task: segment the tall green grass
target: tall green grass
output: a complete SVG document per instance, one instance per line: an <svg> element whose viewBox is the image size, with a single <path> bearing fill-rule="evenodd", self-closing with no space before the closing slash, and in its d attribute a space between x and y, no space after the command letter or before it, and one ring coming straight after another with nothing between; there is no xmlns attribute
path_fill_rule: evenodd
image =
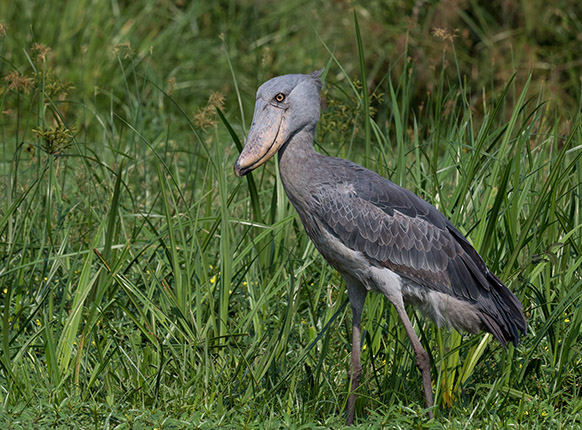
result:
<svg viewBox="0 0 582 430"><path fill-rule="evenodd" d="M45 5L22 1L7 8L6 35L0 39L2 182L0 209L0 417L13 428L36 426L254 428L341 427L347 395L351 318L342 279L326 264L305 235L278 179L274 161L239 181L231 170L249 125L257 84L277 71L297 72L279 63L261 43L290 54L305 73L327 64L324 113L316 140L317 150L363 163L426 198L450 218L524 304L529 332L517 348L503 349L487 335L467 336L437 328L418 316L412 319L432 359L437 419L425 424L420 378L408 340L389 304L379 296L368 297L364 314L363 385L357 413L361 427L534 428L580 425L581 238L580 211L582 134L579 111L563 112L545 101L551 97L531 75L473 87L462 70L466 53L456 40L434 41L440 50L432 90L418 99L426 72L414 57L416 30L410 30L410 43L387 70L379 65L366 10L332 12L350 24L340 47L335 46L322 23L318 36L311 33L314 20L297 29L299 1L253 21L260 9L233 4L226 8L198 3L91 6L83 4L60 11ZM249 21L256 46L247 53L232 40L235 35L245 36ZM292 53L282 35L310 40ZM354 46L353 59L339 52L343 46ZM276 33L273 17L285 17ZM38 42L52 48L45 56Z"/></svg>

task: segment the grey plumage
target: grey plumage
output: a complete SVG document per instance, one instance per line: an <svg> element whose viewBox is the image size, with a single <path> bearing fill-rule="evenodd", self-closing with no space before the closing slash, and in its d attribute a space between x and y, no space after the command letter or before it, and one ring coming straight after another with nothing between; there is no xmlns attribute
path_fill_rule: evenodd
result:
<svg viewBox="0 0 582 430"><path fill-rule="evenodd" d="M317 163L318 168L323 168L328 174L327 180L320 183L313 195L311 211L320 224L349 248L362 252L372 264L388 268L420 286L446 294L475 305L486 328L504 345L509 341L517 343L519 337L518 330L525 332L526 328L519 302L488 269L479 255L451 223L435 208L411 192L368 170L348 161L329 157L321 157Z"/></svg>
<svg viewBox="0 0 582 430"><path fill-rule="evenodd" d="M414 194L372 171L349 161L319 154L313 149L313 136L319 116L321 82L317 71L309 75L286 75L269 80L259 88L253 121L244 149L235 165L235 174L241 176L261 165L278 151L280 174L286 193L299 215L307 233L323 256L345 279L353 315L353 337L351 370L352 390L348 404L348 425L353 422L356 390L360 380L360 318L367 291L381 292L394 305L412 343L422 375L427 408L432 406L432 391L428 358L404 310L404 303L414 304L439 325L448 324L458 329L475 333L482 330L492 333L504 347L509 342L517 344L520 332L526 334L526 323L520 302L502 282L488 269L480 256L458 230L434 207Z"/></svg>

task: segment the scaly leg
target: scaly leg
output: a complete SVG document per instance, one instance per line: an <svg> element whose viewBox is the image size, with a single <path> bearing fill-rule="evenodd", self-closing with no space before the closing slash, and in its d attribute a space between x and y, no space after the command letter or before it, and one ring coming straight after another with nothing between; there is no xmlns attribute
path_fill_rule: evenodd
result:
<svg viewBox="0 0 582 430"><path fill-rule="evenodd" d="M427 408L431 408L433 405L433 399L429 356L422 346L418 337L405 310L404 306L401 302L396 304L394 302L393 304L404 326L408 336L412 344L415 353L417 365L421 373L423 381L423 386ZM428 410L428 415L431 420L433 418L433 414L432 410Z"/></svg>
<svg viewBox="0 0 582 430"><path fill-rule="evenodd" d="M349 282L346 278L346 283L352 311L352 344L351 367L350 373L351 385L350 394L348 400L346 425L353 425L356 400L356 391L359 386L361 377L361 362L360 358L361 348L361 316L365 300L368 291L355 282Z"/></svg>

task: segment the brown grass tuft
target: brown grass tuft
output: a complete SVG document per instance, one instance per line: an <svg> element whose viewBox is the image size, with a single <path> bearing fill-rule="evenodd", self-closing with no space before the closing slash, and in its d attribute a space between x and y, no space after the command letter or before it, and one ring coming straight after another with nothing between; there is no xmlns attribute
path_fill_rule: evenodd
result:
<svg viewBox="0 0 582 430"><path fill-rule="evenodd" d="M34 79L29 77L24 76L17 71L13 71L5 75L3 79L7 84L8 90L12 90L16 92L29 93L34 86Z"/></svg>
<svg viewBox="0 0 582 430"><path fill-rule="evenodd" d="M453 29L452 31L448 29L444 28L434 27L431 32L432 36L443 41L449 41L451 42L457 37L458 29Z"/></svg>
<svg viewBox="0 0 582 430"><path fill-rule="evenodd" d="M222 110L224 106L225 99L223 94L218 92L213 92L210 96L207 104L204 108L200 109L194 113L194 123L200 128L204 130L211 127L215 126L217 122L216 119L216 109Z"/></svg>
<svg viewBox="0 0 582 430"><path fill-rule="evenodd" d="M51 50L51 48L46 45L42 43L34 43L32 47L32 50L34 58L39 62L45 62L47 57L47 55Z"/></svg>

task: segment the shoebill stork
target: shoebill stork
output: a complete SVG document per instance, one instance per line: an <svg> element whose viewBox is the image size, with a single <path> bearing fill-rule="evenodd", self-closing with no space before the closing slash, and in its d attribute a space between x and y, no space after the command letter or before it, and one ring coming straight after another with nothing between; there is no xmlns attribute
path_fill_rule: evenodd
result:
<svg viewBox="0 0 582 430"><path fill-rule="evenodd" d="M353 424L356 392L360 382L361 316L367 292L382 293L393 305L411 342L422 378L428 416L432 419L433 400L429 356L423 348L405 310L405 304L412 304L439 326L446 325L475 334L482 330L493 334L504 347L509 342L517 344L520 332L526 335L526 323L519 300L486 266L483 260L467 240L444 215L423 199L374 172L347 160L322 155L315 151L313 145L314 134L320 115L321 70L310 74L292 74L276 77L266 82L258 88L253 120L244 148L234 166L234 173L240 177L259 167L277 153L281 180L289 199L297 211L307 233L320 253L344 278L353 315L353 337L350 375L351 386L347 410L347 424Z"/></svg>

